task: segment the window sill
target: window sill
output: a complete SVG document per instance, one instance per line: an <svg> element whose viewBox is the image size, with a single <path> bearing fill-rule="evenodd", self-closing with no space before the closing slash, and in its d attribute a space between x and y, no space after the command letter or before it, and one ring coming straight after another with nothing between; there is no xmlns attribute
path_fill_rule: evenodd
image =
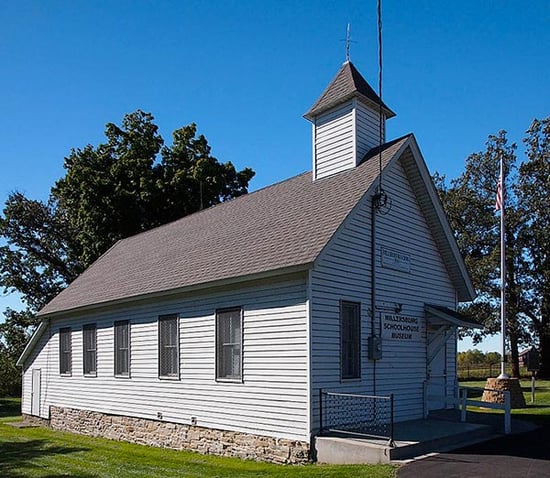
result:
<svg viewBox="0 0 550 478"><path fill-rule="evenodd" d="M241 378L234 378L236 379L228 378L216 378L216 382L219 383L227 383L244 384L244 380Z"/></svg>
<svg viewBox="0 0 550 478"><path fill-rule="evenodd" d="M120 375L115 374L114 377L118 379L129 379L132 377L128 374L126 375L122 375L118 374Z"/></svg>
<svg viewBox="0 0 550 478"><path fill-rule="evenodd" d="M87 373L83 374L83 376L89 378L93 378L97 377L97 372L92 372L94 373Z"/></svg>
<svg viewBox="0 0 550 478"><path fill-rule="evenodd" d="M177 376L159 376L158 379L162 381L180 381L180 377L179 375Z"/></svg>

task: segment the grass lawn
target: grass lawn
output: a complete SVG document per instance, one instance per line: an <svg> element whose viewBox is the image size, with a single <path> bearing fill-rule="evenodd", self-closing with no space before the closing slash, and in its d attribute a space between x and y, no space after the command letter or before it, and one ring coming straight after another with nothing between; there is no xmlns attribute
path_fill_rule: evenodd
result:
<svg viewBox="0 0 550 478"><path fill-rule="evenodd" d="M369 465L345 466L311 465L297 466L268 464L236 459L200 455L196 453L149 447L55 431L45 428L27 428L19 429L5 424L20 419L20 401L13 399L0 399L0 474L1 478L34 477L56 478L61 476L80 477L205 477L232 477L279 477L283 478L302 477L355 477L389 478L395 476L397 467L389 465Z"/></svg>
<svg viewBox="0 0 550 478"><path fill-rule="evenodd" d="M535 402L531 404L531 379L522 379L520 382L527 406L526 408L518 409L512 409L512 417L527 420L542 425L550 426L550 380L536 380L535 398ZM463 382L459 385L467 387L485 387L485 380L481 381L473 381ZM492 413L503 413L503 410L491 410ZM475 397L476 392L470 392L468 396ZM476 407L469 407L469 410L476 411ZM488 409L484 409L484 413L488 413ZM480 397L482 392L477 393Z"/></svg>

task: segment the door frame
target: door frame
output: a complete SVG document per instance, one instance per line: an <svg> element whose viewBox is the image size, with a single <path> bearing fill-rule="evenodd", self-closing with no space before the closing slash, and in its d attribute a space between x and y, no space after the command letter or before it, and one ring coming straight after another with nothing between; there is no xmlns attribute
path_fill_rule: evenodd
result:
<svg viewBox="0 0 550 478"><path fill-rule="evenodd" d="M431 410L439 410L447 408L448 386L447 342L454 332L453 328L445 325L436 326L428 323L426 331L426 390L425 405L427 413ZM438 395L433 395L434 391ZM440 395L441 391L444 394Z"/></svg>
<svg viewBox="0 0 550 478"><path fill-rule="evenodd" d="M41 368L32 369L31 374L31 415L36 416L40 416L41 392Z"/></svg>

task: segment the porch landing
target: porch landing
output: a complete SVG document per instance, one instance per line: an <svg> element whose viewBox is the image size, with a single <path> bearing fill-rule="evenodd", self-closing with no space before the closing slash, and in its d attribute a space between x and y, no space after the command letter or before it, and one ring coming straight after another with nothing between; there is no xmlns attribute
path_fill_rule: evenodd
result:
<svg viewBox="0 0 550 478"><path fill-rule="evenodd" d="M458 422L429 418L395 423L394 428L394 447L389 447L387 441L353 437L336 434L324 434L315 438L315 447L316 455L318 463L339 464L388 463L394 461L405 460L435 452L447 451L490 439L497 434L493 426L486 424Z"/></svg>

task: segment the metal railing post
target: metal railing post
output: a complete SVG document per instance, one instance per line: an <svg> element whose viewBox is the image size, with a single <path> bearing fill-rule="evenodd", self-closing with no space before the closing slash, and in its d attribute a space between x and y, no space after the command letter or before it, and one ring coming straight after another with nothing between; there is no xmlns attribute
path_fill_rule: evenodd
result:
<svg viewBox="0 0 550 478"><path fill-rule="evenodd" d="M394 395L392 392L390 395L390 434L389 441L388 445L391 447L395 447L394 438Z"/></svg>
<svg viewBox="0 0 550 478"><path fill-rule="evenodd" d="M320 427L320 433L322 432L324 427L323 426L323 391L320 387L319 392L319 407Z"/></svg>
<svg viewBox="0 0 550 478"><path fill-rule="evenodd" d="M504 391L505 411L505 422L504 426L505 434L510 434L511 432L511 401L510 392L508 391Z"/></svg>
<svg viewBox="0 0 550 478"><path fill-rule="evenodd" d="M428 407L428 394L427 396L428 388L428 384L427 380L424 380L423 385L423 403L424 407L423 414L424 419L427 419L429 414Z"/></svg>

